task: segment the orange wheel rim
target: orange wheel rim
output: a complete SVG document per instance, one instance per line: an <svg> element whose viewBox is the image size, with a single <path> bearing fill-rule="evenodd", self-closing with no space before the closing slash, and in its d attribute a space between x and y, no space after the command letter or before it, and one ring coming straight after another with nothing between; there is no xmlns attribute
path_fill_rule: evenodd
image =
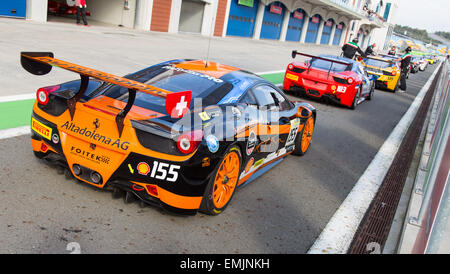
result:
<svg viewBox="0 0 450 274"><path fill-rule="evenodd" d="M312 136L314 129L314 127L313 118L309 118L305 124L304 129L302 135L302 137L301 148L304 153L308 148L309 147Z"/></svg>
<svg viewBox="0 0 450 274"><path fill-rule="evenodd" d="M231 198L232 195L237 184L239 171L239 158L236 152L232 152L227 154L221 164L216 175L213 188L212 197L215 208L221 208L225 206Z"/></svg>

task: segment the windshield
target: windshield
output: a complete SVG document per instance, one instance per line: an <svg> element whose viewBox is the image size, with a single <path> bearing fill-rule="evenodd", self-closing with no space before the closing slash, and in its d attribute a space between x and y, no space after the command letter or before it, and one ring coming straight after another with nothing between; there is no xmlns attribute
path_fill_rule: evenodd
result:
<svg viewBox="0 0 450 274"><path fill-rule="evenodd" d="M380 60L372 59L365 59L364 62L367 65L380 68L387 68L391 66L392 66L390 62Z"/></svg>
<svg viewBox="0 0 450 274"><path fill-rule="evenodd" d="M173 92L177 92L189 90L192 92L191 107L193 106L192 100L195 98L205 98L224 85L228 89L232 89L232 86L222 80L199 73L183 69L168 65L161 65L163 66L152 67L129 77L136 81ZM164 112L165 106L165 99L141 92L137 92L134 105L144 108L154 110L160 112ZM128 89L124 87L113 85L105 91L102 95L125 102L128 100Z"/></svg>
<svg viewBox="0 0 450 274"><path fill-rule="evenodd" d="M342 72L348 70L349 70L350 66L348 65L347 65L336 63L329 61L314 58L310 60L311 64L311 67L325 70L335 72Z"/></svg>

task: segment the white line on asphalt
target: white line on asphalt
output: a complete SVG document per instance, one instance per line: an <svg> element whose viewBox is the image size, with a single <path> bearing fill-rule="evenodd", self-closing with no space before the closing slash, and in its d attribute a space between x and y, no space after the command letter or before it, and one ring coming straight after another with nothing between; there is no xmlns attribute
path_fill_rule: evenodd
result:
<svg viewBox="0 0 450 274"><path fill-rule="evenodd" d="M21 127L13 128L2 130L0 130L0 139L5 139L19 136L27 134L30 134L30 126L23 126Z"/></svg>
<svg viewBox="0 0 450 274"><path fill-rule="evenodd" d="M5 102L17 101L24 100L35 99L36 97L36 93L26 93L28 94L12 95L8 96L4 96L0 97L0 103Z"/></svg>
<svg viewBox="0 0 450 274"><path fill-rule="evenodd" d="M310 254L324 254L328 253L335 254L345 254L349 248L358 227L367 210L376 194L388 170L411 123L415 116L432 81L437 73L438 69L435 69L432 75L420 91L411 105L384 143L354 187L332 217L313 245L308 252Z"/></svg>
<svg viewBox="0 0 450 274"><path fill-rule="evenodd" d="M272 74L279 73L283 73L286 71L284 70L280 70L278 71L274 71L258 72L254 74L261 75Z"/></svg>

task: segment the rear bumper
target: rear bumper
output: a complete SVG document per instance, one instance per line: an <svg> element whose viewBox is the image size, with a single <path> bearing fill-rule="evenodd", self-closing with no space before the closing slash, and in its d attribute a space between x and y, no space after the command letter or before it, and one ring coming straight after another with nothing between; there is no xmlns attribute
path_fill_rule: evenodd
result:
<svg viewBox="0 0 450 274"><path fill-rule="evenodd" d="M137 166L141 163L147 163L151 166L156 161L163 162L162 160L148 156L130 152L120 165L107 180L95 183L91 178L93 172L101 173L100 167L96 170L91 169L92 167L84 166L77 155L72 152L64 151L63 147L61 143L64 138L58 130L57 126L33 112L32 116L33 121L37 121L51 132L50 138L45 137L46 133L38 132L32 127L31 138L32 148L36 155L61 168L67 169L75 178L98 188L118 188L125 191L133 193L136 197L148 204L157 206L178 214L195 214L200 206L205 189L209 179L200 180L190 179L188 174L184 174L183 168L195 169L195 165L188 161L185 163L177 163L180 167L177 179L173 182L158 180L152 178L147 174L140 173ZM75 175L74 168L75 164L80 166L82 171L80 175ZM98 148L93 147L93 150L89 151L90 155L95 155ZM61 137L52 139L52 135ZM109 155L102 155L102 157L109 157Z"/></svg>
<svg viewBox="0 0 450 274"><path fill-rule="evenodd" d="M336 83L332 84L326 84L321 83L319 87L313 83L309 84L307 83L313 81L304 80L300 75L296 75L298 78L298 80L289 79L285 77L283 83L283 88L284 90L293 92L319 99L323 98L332 99L333 102L347 106L351 106L354 97L356 92L355 85L349 85ZM341 86L345 87L345 92L339 92L335 90L331 90L333 85L337 88Z"/></svg>
<svg viewBox="0 0 450 274"><path fill-rule="evenodd" d="M395 90L395 88L399 80L400 75L392 76L384 75L369 73L369 75L374 75L379 77L375 82L376 87L378 88L391 90L391 91Z"/></svg>

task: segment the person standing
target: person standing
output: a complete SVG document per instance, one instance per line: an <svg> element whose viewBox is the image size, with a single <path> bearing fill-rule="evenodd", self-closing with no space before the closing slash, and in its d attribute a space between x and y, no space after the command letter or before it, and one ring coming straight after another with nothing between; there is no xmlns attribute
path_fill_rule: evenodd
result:
<svg viewBox="0 0 450 274"><path fill-rule="evenodd" d="M358 44L359 41L357 37L350 42L347 42L342 48L344 58L345 57L351 59L353 59L357 51L361 56L366 57L366 55L361 49Z"/></svg>
<svg viewBox="0 0 450 274"><path fill-rule="evenodd" d="M401 83L400 86L400 90L405 91L406 91L406 76L409 69L410 62L411 58L411 51L412 51L411 47L408 46L405 50L405 54L400 58L396 60L399 61L401 61L401 66L400 64L401 71L401 75L400 79Z"/></svg>
<svg viewBox="0 0 450 274"><path fill-rule="evenodd" d="M396 47L394 46L393 45L388 53L388 55L390 55L395 56L396 54Z"/></svg>
<svg viewBox="0 0 450 274"><path fill-rule="evenodd" d="M77 17L77 25L80 25L80 13L83 20L83 22L85 26L89 26L86 17L86 9L87 5L86 4L86 0L76 0L77 12L76 19Z"/></svg>
<svg viewBox="0 0 450 274"><path fill-rule="evenodd" d="M376 43L372 43L374 44L368 46L365 51L365 53L367 56L370 55L375 55L374 48L376 47Z"/></svg>

